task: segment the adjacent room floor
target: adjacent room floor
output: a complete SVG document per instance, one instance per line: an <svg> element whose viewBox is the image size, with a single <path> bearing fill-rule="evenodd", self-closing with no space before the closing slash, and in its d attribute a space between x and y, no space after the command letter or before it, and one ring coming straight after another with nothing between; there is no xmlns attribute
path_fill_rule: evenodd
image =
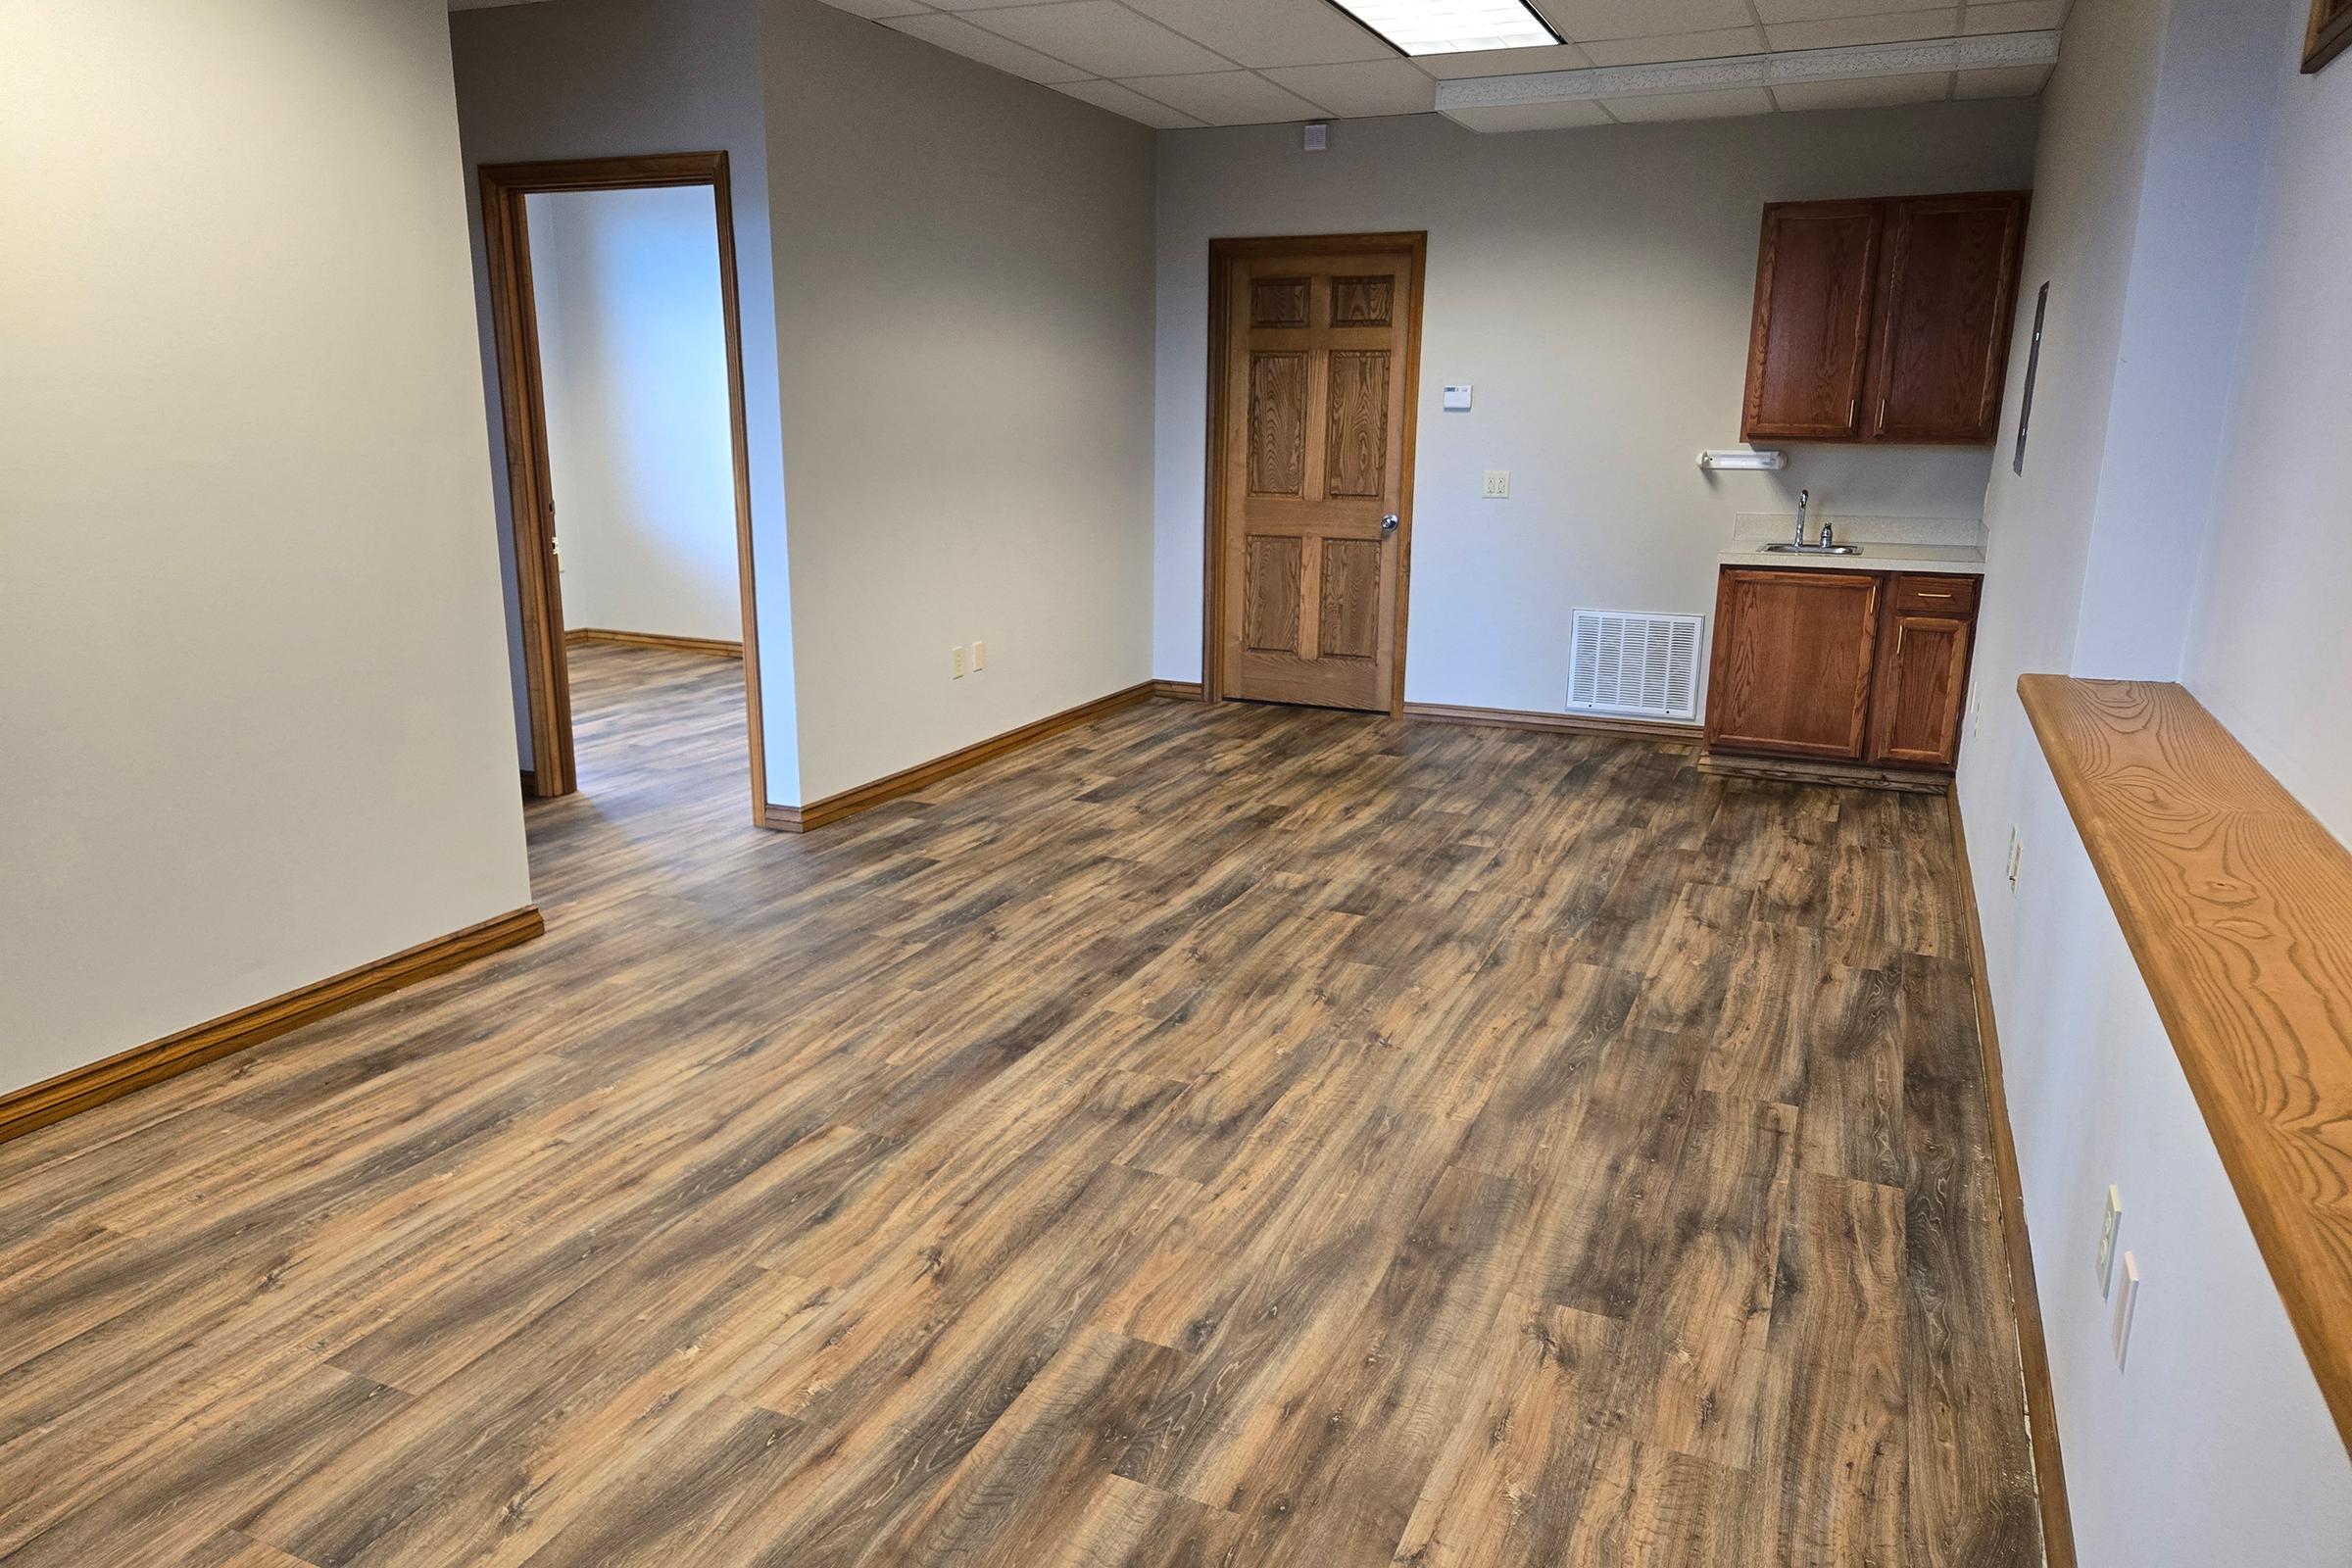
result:
<svg viewBox="0 0 2352 1568"><path fill-rule="evenodd" d="M499 1564L1631 1564L2020 1568L2040 1558L1964 930L1940 799L1705 778L1674 748L1237 705L1138 708L803 840L749 827L739 667L724 660L594 646L573 653L584 795L529 809L543 940L0 1148L0 1561L9 1568Z"/></svg>

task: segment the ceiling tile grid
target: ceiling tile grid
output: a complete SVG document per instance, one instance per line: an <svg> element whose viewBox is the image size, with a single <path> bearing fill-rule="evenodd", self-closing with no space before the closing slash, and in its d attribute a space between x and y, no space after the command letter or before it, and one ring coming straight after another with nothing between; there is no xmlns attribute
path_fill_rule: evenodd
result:
<svg viewBox="0 0 2352 1568"><path fill-rule="evenodd" d="M1990 97L2031 96L2047 83L2047 63L1936 71L1918 68L1811 80L1611 95L1579 90L1559 103L1476 101L1447 108L1441 83L1764 57L2057 31L2072 0L1531 0L1562 42L1536 47L1405 56L1327 0L826 0L834 7L1154 127L1182 128L1442 112L1477 131L1539 128Z"/></svg>

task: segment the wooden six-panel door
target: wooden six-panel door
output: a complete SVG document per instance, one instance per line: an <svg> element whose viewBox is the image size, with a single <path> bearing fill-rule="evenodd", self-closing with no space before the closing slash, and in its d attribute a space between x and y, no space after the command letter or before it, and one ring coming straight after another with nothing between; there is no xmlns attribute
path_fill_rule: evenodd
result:
<svg viewBox="0 0 2352 1568"><path fill-rule="evenodd" d="M1247 242L1222 250L1221 346L1212 503L1214 693L1226 697L1391 711L1401 703L1399 649L1407 551L1419 289L1419 236L1396 240Z"/></svg>

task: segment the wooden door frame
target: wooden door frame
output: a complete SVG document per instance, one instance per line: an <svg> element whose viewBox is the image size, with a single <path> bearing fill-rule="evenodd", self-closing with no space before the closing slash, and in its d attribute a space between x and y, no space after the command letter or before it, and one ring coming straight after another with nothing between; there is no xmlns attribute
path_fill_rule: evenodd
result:
<svg viewBox="0 0 2352 1568"><path fill-rule="evenodd" d="M1226 699L1218 633L1223 614L1222 549L1228 531L1223 477L1227 452L1224 402L1229 351L1230 298L1234 270L1239 263L1268 257L1383 253L1407 255L1412 262L1412 282L1407 303L1401 459L1392 680L1388 710L1393 717L1402 717L1419 389L1420 349L1427 248L1427 231L1396 231L1384 233L1220 238L1210 240L1204 585L1202 639L1202 696L1211 703Z"/></svg>
<svg viewBox="0 0 2352 1568"><path fill-rule="evenodd" d="M765 826L764 750L741 327L727 154L717 151L485 165L478 169L521 626L526 699L534 757L530 793L545 798L570 794L577 786L564 635L548 509L552 487L547 444L545 399L528 244L526 198L542 193L709 186L713 196L727 373L753 821Z"/></svg>

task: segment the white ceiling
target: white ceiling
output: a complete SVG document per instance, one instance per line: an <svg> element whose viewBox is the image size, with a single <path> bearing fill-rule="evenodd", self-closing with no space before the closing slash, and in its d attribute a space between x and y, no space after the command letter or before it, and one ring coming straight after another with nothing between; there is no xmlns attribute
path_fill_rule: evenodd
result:
<svg viewBox="0 0 2352 1568"><path fill-rule="evenodd" d="M1566 43L1559 46L1405 58L1323 0L826 0L836 7L1152 125L1169 128L1432 113L1439 81L2057 29L2072 0L1533 0ZM2038 93L2050 68L1912 71L1723 91L1653 90L1453 116L1481 130L1751 114Z"/></svg>

